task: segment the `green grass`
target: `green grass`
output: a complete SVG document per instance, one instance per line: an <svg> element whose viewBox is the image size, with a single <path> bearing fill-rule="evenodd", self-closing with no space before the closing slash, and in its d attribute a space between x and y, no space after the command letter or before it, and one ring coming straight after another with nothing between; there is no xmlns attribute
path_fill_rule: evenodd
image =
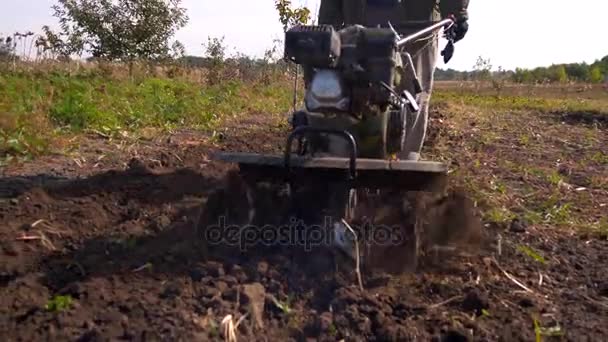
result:
<svg viewBox="0 0 608 342"><path fill-rule="evenodd" d="M50 299L46 305L45 304L45 308L47 311L54 312L59 312L69 308L72 304L73 300L71 296L67 295L69 296L56 296Z"/></svg>
<svg viewBox="0 0 608 342"><path fill-rule="evenodd" d="M208 86L189 79L161 77L119 78L88 70L73 74L63 71L50 71L44 72L3 72L0 76L0 155L24 156L46 153L53 139L64 134L77 134L89 131L96 131L110 136L123 131L133 132L146 127L169 129L184 127L200 129L210 129L219 123L223 118L236 115L245 115L256 112L280 113L289 110L292 101L291 86L280 81L267 83L234 79Z"/></svg>
<svg viewBox="0 0 608 342"><path fill-rule="evenodd" d="M433 96L436 103L452 103L483 108L524 111L551 112L590 112L608 115L608 98L587 99L571 97L565 98L556 98L544 97L540 95L530 96L514 95L510 94L504 95L478 94L468 90L438 89Z"/></svg>

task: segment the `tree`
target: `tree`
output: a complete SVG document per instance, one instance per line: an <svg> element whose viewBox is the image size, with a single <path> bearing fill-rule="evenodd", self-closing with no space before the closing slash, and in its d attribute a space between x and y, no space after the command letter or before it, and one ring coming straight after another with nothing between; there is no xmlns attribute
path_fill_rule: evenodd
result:
<svg viewBox="0 0 608 342"><path fill-rule="evenodd" d="M490 60L491 59L485 59L481 56L479 56L477 60L475 65L473 67L475 74L476 79L481 81L488 80L490 79L491 75L492 66Z"/></svg>
<svg viewBox="0 0 608 342"><path fill-rule="evenodd" d="M589 73L589 65L585 63L572 63L574 64L569 64L565 65L565 68L568 75L568 78L572 80L582 81L586 81L588 79Z"/></svg>
<svg viewBox="0 0 608 342"><path fill-rule="evenodd" d="M61 28L61 33L57 35L63 43L62 52L70 54L88 52L94 57L115 60L131 61L137 58L146 59L156 59L167 58L171 52L170 40L178 29L184 27L188 21L185 9L180 7L181 0L58 0L58 5L53 5L54 14L59 20Z"/></svg>
<svg viewBox="0 0 608 342"><path fill-rule="evenodd" d="M568 79L568 78L565 67L562 65L560 65L556 67L554 71L554 81L562 83L566 82Z"/></svg>
<svg viewBox="0 0 608 342"><path fill-rule="evenodd" d="M307 24L310 19L310 10L305 7L301 7L293 9L292 4L290 0L275 0L275 7L279 13L279 19L285 32L291 27L300 24Z"/></svg>
<svg viewBox="0 0 608 342"><path fill-rule="evenodd" d="M589 81L592 83L599 83L603 81L603 76L601 70L599 66L594 66L590 69L589 74Z"/></svg>
<svg viewBox="0 0 608 342"><path fill-rule="evenodd" d="M9 36L5 38L1 36L0 37L0 60L4 59L8 59L14 56L14 52L16 47L16 43L15 43L13 38Z"/></svg>

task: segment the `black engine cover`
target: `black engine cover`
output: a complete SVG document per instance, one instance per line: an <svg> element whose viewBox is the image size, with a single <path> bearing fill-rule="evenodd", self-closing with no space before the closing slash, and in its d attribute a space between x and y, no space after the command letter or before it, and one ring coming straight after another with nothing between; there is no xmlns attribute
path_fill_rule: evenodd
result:
<svg viewBox="0 0 608 342"><path fill-rule="evenodd" d="M329 67L334 67L340 56L341 48L341 43L339 35L331 25L307 26L300 25L293 28L286 32L285 39L285 57L293 62L297 64L320 68Z"/></svg>

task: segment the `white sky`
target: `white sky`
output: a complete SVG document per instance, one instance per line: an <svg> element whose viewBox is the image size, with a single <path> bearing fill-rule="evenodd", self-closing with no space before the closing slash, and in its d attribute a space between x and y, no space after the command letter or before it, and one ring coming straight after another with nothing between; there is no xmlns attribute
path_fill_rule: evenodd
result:
<svg viewBox="0 0 608 342"><path fill-rule="evenodd" d="M466 38L457 44L455 56L447 66L441 63L440 68L450 67L458 70L471 69L479 55L490 59L493 66L509 69L549 65L553 63L586 62L590 63L608 54L608 39L605 34L608 9L608 0L470 0L470 30ZM225 41L229 46L249 55L259 55L272 46L273 38L281 38L282 29L272 0L183 0L183 5L187 8L190 19L189 25L177 33L176 38L184 43L188 54L199 55L203 53L202 43L206 42L208 36L217 37L225 36ZM57 26L51 10L54 0L0 0L0 35L29 30L39 32L42 25ZM293 0L294 4L307 4L315 14L320 0Z"/></svg>

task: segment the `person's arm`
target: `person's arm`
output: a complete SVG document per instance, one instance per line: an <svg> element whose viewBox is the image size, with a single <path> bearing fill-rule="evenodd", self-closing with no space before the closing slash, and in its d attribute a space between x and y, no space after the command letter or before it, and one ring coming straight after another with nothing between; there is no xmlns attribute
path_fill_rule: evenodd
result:
<svg viewBox="0 0 608 342"><path fill-rule="evenodd" d="M319 11L318 20L318 25L333 25L336 29L343 25L344 20L342 11L343 7L342 0L321 0Z"/></svg>
<svg viewBox="0 0 608 342"><path fill-rule="evenodd" d="M441 0L440 5L440 9L442 17L445 18L453 14L457 19L463 19L468 20L468 12L469 0Z"/></svg>
<svg viewBox="0 0 608 342"><path fill-rule="evenodd" d="M440 5L440 9L442 18L446 18L451 15L454 16L456 21L454 30L455 34L454 41L456 42L462 40L467 33L469 28L468 23L469 16L468 12L469 0L441 0Z"/></svg>

